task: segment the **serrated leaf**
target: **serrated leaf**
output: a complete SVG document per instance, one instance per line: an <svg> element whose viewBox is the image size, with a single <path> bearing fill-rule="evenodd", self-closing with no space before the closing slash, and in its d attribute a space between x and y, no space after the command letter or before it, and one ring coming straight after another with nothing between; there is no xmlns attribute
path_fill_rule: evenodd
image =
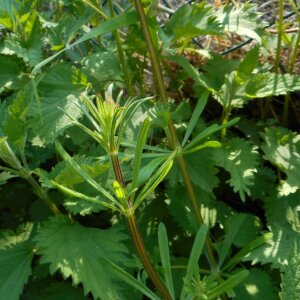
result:
<svg viewBox="0 0 300 300"><path fill-rule="evenodd" d="M241 284L234 288L235 297L238 299L249 300L262 300L260 299L278 300L277 289L272 280L268 274L262 270L258 269L250 269L248 277L244 280Z"/></svg>
<svg viewBox="0 0 300 300"><path fill-rule="evenodd" d="M255 68L256 67L257 67L259 55L259 48L257 47L255 47L249 51L245 57L240 63L238 67L237 72L238 76L243 80L244 79L249 79L249 75L250 77L252 73Z"/></svg>
<svg viewBox="0 0 300 300"><path fill-rule="evenodd" d="M66 113L77 119L82 115L82 111L78 106L80 102L79 97L80 93L87 85L86 77L78 70L69 66L69 65L63 63L52 66L38 85L38 91L41 95L40 99L36 99L32 101L29 107L29 115L31 118L30 126L36 135L32 141L36 144L40 143L42 144L53 143L57 136L61 135L64 131L64 130L72 125L72 121L66 114Z"/></svg>
<svg viewBox="0 0 300 300"><path fill-rule="evenodd" d="M33 249L31 243L24 241L9 246L9 247L0 250L0 298L10 300L19 300L24 286L26 284L31 273L31 263L33 256Z"/></svg>
<svg viewBox="0 0 300 300"><path fill-rule="evenodd" d="M205 3L199 5L199 4L194 3L189 5L184 5L178 9L176 11L169 20L166 24L164 29L167 34L172 35L173 42L181 38L191 38L195 36L208 34L212 35L216 34L220 34L220 23L216 19L213 11L211 7L205 6Z"/></svg>
<svg viewBox="0 0 300 300"><path fill-rule="evenodd" d="M226 220L225 227L226 232L224 242L222 243L222 247L220 251L219 260L219 267L222 266L225 259L229 253L231 245L233 244L238 247L242 247L246 245L250 242L255 239L259 232L261 228L261 223L260 225L259 219L252 215L239 213L231 216Z"/></svg>
<svg viewBox="0 0 300 300"><path fill-rule="evenodd" d="M214 157L217 165L223 168L230 173L231 177L229 181L230 184L233 188L234 192L238 192L242 200L245 201L246 194L250 195L249 186L253 185L254 179L254 175L257 171L258 160L258 156L257 147L253 145L248 141L243 140L239 138L235 138L230 140L221 148L216 148L214 152Z"/></svg>
<svg viewBox="0 0 300 300"><path fill-rule="evenodd" d="M219 181L216 175L218 171L216 167L213 158L213 150L205 148L197 152L198 153L186 154L184 157L193 183L198 186L202 189L207 192L211 192L214 187L216 187ZM174 164L174 166L170 172L169 177L171 185L176 185L179 179L180 173L178 164Z"/></svg>
<svg viewBox="0 0 300 300"><path fill-rule="evenodd" d="M11 143L17 148L22 147L25 141L28 124L27 123L28 99L30 99L30 94L27 87L27 89L21 90L17 93L11 105L7 109L7 113L4 120L3 125L4 130L6 135Z"/></svg>
<svg viewBox="0 0 300 300"><path fill-rule="evenodd" d="M120 67L120 63L114 53L110 51L100 51L85 57L82 61L82 66L83 64L82 70L95 85L95 86L102 82L106 82L110 80L122 80L122 71Z"/></svg>
<svg viewBox="0 0 300 300"><path fill-rule="evenodd" d="M128 237L116 229L111 229L103 230L92 228L86 228L75 222L70 221L67 217L62 217L51 218L50 221L45 222L38 232L35 239L38 249L38 253L42 255L41 263L50 263L50 271L52 274L59 270L65 278L71 277L74 285L82 283L85 294L91 292L94 298L107 299L118 299L117 285L115 284L108 266L104 263L103 259L111 260L117 264L124 265L125 255L128 251L122 242Z"/></svg>
<svg viewBox="0 0 300 300"><path fill-rule="evenodd" d="M288 266L284 266L282 276L281 292L280 295L281 300L299 299L300 297L300 255L296 247L295 251L291 251L291 255L289 259Z"/></svg>
<svg viewBox="0 0 300 300"><path fill-rule="evenodd" d="M276 195L271 195L265 200L267 221L272 233L272 239L262 246L256 249L245 258L246 261L252 260L253 263L271 263L274 268L281 267L288 264L288 260L287 253L290 253L290 249L296 245L296 247L300 248L300 226L299 209L300 211L299 202L299 198L300 194L299 191L286 197L279 197Z"/></svg>
<svg viewBox="0 0 300 300"><path fill-rule="evenodd" d="M246 85L244 89L246 96L250 98L263 98L271 96L285 95L289 92L297 91L300 90L300 76L296 75L286 74L264 73L258 73L249 80Z"/></svg>
<svg viewBox="0 0 300 300"><path fill-rule="evenodd" d="M261 14L257 12L256 6L250 3L246 3L238 6L232 5L226 5L222 7L217 13L217 19L223 26L225 31L232 32L243 36L247 36L261 42L261 39L265 31L264 29L268 24L261 19Z"/></svg>
<svg viewBox="0 0 300 300"><path fill-rule="evenodd" d="M268 128L264 134L262 134L265 142L261 147L265 154L264 158L272 163L279 168L283 172L287 174L287 179L281 182L279 188L279 196L286 196L291 193L295 193L300 187L300 180L299 182L300 175L300 134L296 134L289 130L284 128Z"/></svg>
<svg viewBox="0 0 300 300"><path fill-rule="evenodd" d="M0 53L8 55L15 55L23 59L27 63L28 63L30 67L33 67L41 61L42 55L42 46L41 27L38 15L35 11L31 11L30 16L27 20L24 30L26 31L26 40L23 40L18 37L13 37L7 38L4 42L2 47L0 47Z"/></svg>
<svg viewBox="0 0 300 300"><path fill-rule="evenodd" d="M104 22L97 27L92 29L91 31L83 35L83 36L73 43L69 45L65 48L56 53L50 57L41 62L37 65L35 67L32 71L33 74L35 74L44 66L50 62L62 53L67 50L88 40L103 34L110 32L119 28L123 26L127 26L136 22L137 22L138 18L137 13L134 11L129 11L118 16L110 19L109 20Z"/></svg>
<svg viewBox="0 0 300 300"><path fill-rule="evenodd" d="M22 74L24 66L22 64L20 59L5 55L0 55L0 92L2 92L5 88L12 89L16 90L22 86Z"/></svg>

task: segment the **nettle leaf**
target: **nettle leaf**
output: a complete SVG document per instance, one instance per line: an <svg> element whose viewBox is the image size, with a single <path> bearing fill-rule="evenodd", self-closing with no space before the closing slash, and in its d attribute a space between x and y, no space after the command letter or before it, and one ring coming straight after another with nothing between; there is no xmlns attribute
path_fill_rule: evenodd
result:
<svg viewBox="0 0 300 300"><path fill-rule="evenodd" d="M300 174L300 134L293 133L293 132L287 129L278 127L280 128L268 128L264 134L262 134L263 138L265 142L261 147L265 154L264 158L274 164L281 171L285 173L287 177L286 180L282 180L279 187L279 196L285 196L294 193L300 188L300 180L299 182Z"/></svg>
<svg viewBox="0 0 300 300"><path fill-rule="evenodd" d="M11 56L3 55L0 54L0 92L2 92L5 88L10 89L16 90L23 86L22 79L22 74L24 67L22 61L16 57Z"/></svg>
<svg viewBox="0 0 300 300"><path fill-rule="evenodd" d="M257 8L255 5L248 3L237 6L233 5L220 6L222 7L217 13L217 19L223 26L225 31L226 31L249 37L261 42L261 37L264 35L265 31L264 29L268 24L261 19L261 14L257 12Z"/></svg>
<svg viewBox="0 0 300 300"><path fill-rule="evenodd" d="M192 206L189 199L187 197L187 191L182 185L178 184L174 187L168 185L166 194L170 203L168 204L168 208L175 221L177 222L182 229L191 232L195 232L198 230L199 226L196 221ZM225 220L233 213L232 209L224 203L217 201L212 193L208 193L196 186L195 190L199 203L201 206L201 211L202 217L205 223L209 225L209 227L213 227L217 222L223 225L225 224Z"/></svg>
<svg viewBox="0 0 300 300"><path fill-rule="evenodd" d="M91 82L93 82L96 89L98 89L99 82L107 83L107 81L123 80L122 77L122 71L120 67L120 63L115 54L111 51L101 51L97 52L83 58L82 62L83 68L82 66L82 71L87 75Z"/></svg>
<svg viewBox="0 0 300 300"><path fill-rule="evenodd" d="M281 267L288 264L288 260L287 253L290 253L290 249L294 247L300 248L300 236L299 201L300 193L298 192L285 197L278 198L276 195L270 196L265 200L267 220L273 236L271 240L264 245L254 250L244 258L248 261L251 260L253 264L258 262L263 263L271 263L274 268Z"/></svg>
<svg viewBox="0 0 300 300"><path fill-rule="evenodd" d="M3 299L16 300L20 299L21 294L24 286L26 284L31 273L31 263L33 255L33 248L30 242L24 241L10 246L7 248L0 250L0 298Z"/></svg>
<svg viewBox="0 0 300 300"><path fill-rule="evenodd" d="M282 276L281 292L280 295L281 300L298 299L300 298L300 257L299 250L296 249L296 251L291 251L291 256L289 260L288 266L284 266Z"/></svg>
<svg viewBox="0 0 300 300"><path fill-rule="evenodd" d="M247 83L245 87L243 87L243 91L247 97L252 98L263 98L271 96L285 95L289 92L297 91L300 90L300 76L296 75L286 74L277 74L267 72L269 73L259 73L252 76L252 78Z"/></svg>
<svg viewBox="0 0 300 300"><path fill-rule="evenodd" d="M173 42L181 38L191 38L196 36L209 34L214 35L220 34L221 30L220 23L216 20L213 9L211 7L205 6L205 3L199 4L194 3L190 5L184 5L178 9L176 11L165 25L165 32L173 37Z"/></svg>
<svg viewBox="0 0 300 300"><path fill-rule="evenodd" d="M3 122L3 127L6 135L11 143L18 147L23 145L26 138L26 134L28 125L27 122L28 100L31 96L28 87L27 89L19 91L16 95L11 105L7 107L7 112Z"/></svg>
<svg viewBox="0 0 300 300"><path fill-rule="evenodd" d="M240 213L241 214L236 214L229 217L226 221L225 226L225 230L227 233L230 231L234 230L233 225L237 219L241 219L241 223L240 221L238 229L238 233L232 240L234 245L241 248L242 247L249 243L256 238L259 234L262 227L261 223L258 217L255 216L250 214Z"/></svg>
<svg viewBox="0 0 300 300"><path fill-rule="evenodd" d="M214 157L217 165L223 168L230 173L231 179L228 181L233 188L234 192L238 192L242 200L245 201L246 194L250 195L250 191L249 186L253 185L255 173L257 172L258 158L259 158L257 150L257 147L249 142L239 138L235 138L228 141L223 147L215 149L214 153Z"/></svg>
<svg viewBox="0 0 300 300"><path fill-rule="evenodd" d="M216 175L218 171L216 167L215 168L215 163L213 159L213 151L215 151L211 149L205 148L198 151L197 153L187 154L184 156L192 180L194 184L198 186L205 191L210 192L218 185L218 179ZM170 181L171 186L175 186L178 182L182 180L181 177L177 161L174 161L174 164L167 177Z"/></svg>
<svg viewBox="0 0 300 300"><path fill-rule="evenodd" d="M59 270L65 278L71 277L74 285L82 283L85 295L90 291L93 295L94 299L122 299L117 290L118 285L114 281L109 270L109 265L105 263L105 259L110 260L119 265L124 265L125 255L128 251L122 242L128 237L117 229L111 228L112 229L103 230L92 228L86 228L75 222L70 220L66 216L54 217L44 223L38 232L35 239L37 244L38 253L42 255L41 263L50 263L50 271L52 274Z"/></svg>
<svg viewBox="0 0 300 300"><path fill-rule="evenodd" d="M52 66L38 85L38 92L40 93L41 97L32 102L29 107L29 115L31 118L30 126L36 136L34 137L33 142L35 144L42 144L53 143L56 138L63 133L65 129L71 126L72 122L65 112L77 120L82 115L82 111L78 106L80 93L88 84L84 75L77 69L71 67L64 63L63 63Z"/></svg>
<svg viewBox="0 0 300 300"><path fill-rule="evenodd" d="M4 231L0 232L0 299L18 300L25 284L26 284L31 273L31 264L34 252L33 244L28 239L31 234L33 228L31 224L28 224L19 228L20 234L16 235L11 232L6 232Z"/></svg>
<svg viewBox="0 0 300 300"><path fill-rule="evenodd" d="M250 269L248 277L240 284L234 288L235 297L236 299L251 300L261 300L259 299L278 300L277 288L273 282L272 278L268 274L262 270L258 269Z"/></svg>
<svg viewBox="0 0 300 300"><path fill-rule="evenodd" d="M41 27L38 14L34 11L32 11L29 18L27 18L26 27L25 25L26 36L27 36L26 40L22 40L17 36L12 36L4 40L3 46L0 49L0 53L8 55L15 55L23 59L27 63L28 63L30 67L33 67L41 61L42 57L42 44Z"/></svg>

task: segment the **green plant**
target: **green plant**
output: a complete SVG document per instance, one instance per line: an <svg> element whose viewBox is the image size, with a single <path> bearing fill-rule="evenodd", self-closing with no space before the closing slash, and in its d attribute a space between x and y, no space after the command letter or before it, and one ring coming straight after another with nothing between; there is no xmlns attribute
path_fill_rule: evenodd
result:
<svg viewBox="0 0 300 300"><path fill-rule="evenodd" d="M300 77L296 74L299 33L291 38L283 23L284 8L282 0L277 40L270 37L255 6L251 3L214 6L206 3L182 5L162 26L155 17L161 8L158 1L71 1L13 0L0 3L0 240L0 298L7 299L137 299L271 299L299 299L299 201L300 137L296 131L298 109L295 103L300 86ZM234 40L237 35L251 37L257 45L234 58L219 55L224 41ZM268 54L274 41L277 45L275 69L268 62ZM289 52L286 73L278 71L286 45ZM212 48L198 49L191 39L199 37ZM295 14L299 16L296 6L292 5Z"/></svg>

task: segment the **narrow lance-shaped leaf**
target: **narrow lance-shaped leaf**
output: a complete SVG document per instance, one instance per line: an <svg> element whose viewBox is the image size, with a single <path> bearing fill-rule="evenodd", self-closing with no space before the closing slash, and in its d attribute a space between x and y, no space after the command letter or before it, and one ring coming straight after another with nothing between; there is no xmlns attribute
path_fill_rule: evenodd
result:
<svg viewBox="0 0 300 300"><path fill-rule="evenodd" d="M174 157L175 157L177 153L176 149L168 158L165 162L158 170L149 180L137 197L134 204L134 211L144 199L152 193L157 186L164 178L168 173L172 166Z"/></svg>
<svg viewBox="0 0 300 300"><path fill-rule="evenodd" d="M198 266L198 262L201 255L208 230L208 226L204 223L199 229L196 235L190 255L187 268L185 277L186 281L186 282L190 282L193 276L194 272L196 266ZM185 298L185 285L184 285L181 292L180 299L180 300L184 300Z"/></svg>
<svg viewBox="0 0 300 300"><path fill-rule="evenodd" d="M51 181L52 185L57 188L66 194L72 197L81 199L84 201L90 202L90 203L99 205L113 210L117 210L121 212L120 209L116 208L115 206L110 204L106 202L101 201L94 197L91 197L81 193L68 188L54 181Z"/></svg>
<svg viewBox="0 0 300 300"><path fill-rule="evenodd" d="M249 274L249 271L247 270L243 270L231 276L226 280L218 285L214 288L208 291L208 300L212 300L217 298L219 296L229 291L234 287L238 285L243 281L246 279Z"/></svg>
<svg viewBox="0 0 300 300"><path fill-rule="evenodd" d="M140 129L139 134L137 140L134 163L133 167L132 184L132 189L136 188L137 186L138 178L140 167L142 156L143 149L146 141L150 126L150 122L148 118L146 118L143 123Z"/></svg>
<svg viewBox="0 0 300 300"><path fill-rule="evenodd" d="M106 259L105 262L109 265L110 269L112 272L113 273L123 281L130 285L131 286L142 292L145 296L149 297L149 299L153 300L157 300L161 299L159 298L149 289L148 289L146 285L136 279L131 275L119 267L117 265Z"/></svg>
<svg viewBox="0 0 300 300"><path fill-rule="evenodd" d="M201 95L197 103L196 107L188 124L186 132L182 142L182 147L185 145L191 134L201 114L203 110L206 105L209 93L208 91L204 91Z"/></svg>
<svg viewBox="0 0 300 300"><path fill-rule="evenodd" d="M98 191L105 197L109 200L115 203L116 201L112 195L110 194L103 188L81 168L80 167L68 154L64 149L61 144L57 141L56 140L55 145L55 146L58 152L63 159L68 162L73 169L81 176L85 179L87 183L88 183Z"/></svg>
<svg viewBox="0 0 300 300"><path fill-rule="evenodd" d="M189 150L193 148L202 140L206 137L224 128L227 128L236 124L239 120L239 118L238 117L231 120L227 123L222 125L218 125L214 124L201 132L195 137L193 139L190 143L186 145L183 149L185 151Z"/></svg>
<svg viewBox="0 0 300 300"><path fill-rule="evenodd" d="M170 294L174 300L175 296L173 282L171 270L170 257L169 249L167 232L165 227L163 223L159 223L158 234L158 241L160 254L162 265L164 269L164 274L166 285Z"/></svg>

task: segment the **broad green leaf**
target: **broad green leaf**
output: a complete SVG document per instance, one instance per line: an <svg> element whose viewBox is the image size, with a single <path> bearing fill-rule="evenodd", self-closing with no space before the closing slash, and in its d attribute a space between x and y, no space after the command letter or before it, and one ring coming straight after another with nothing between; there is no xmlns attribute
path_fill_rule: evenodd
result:
<svg viewBox="0 0 300 300"><path fill-rule="evenodd" d="M207 102L207 99L209 95L208 91L204 91L198 100L197 104L194 110L191 118L189 122L181 145L182 145L183 148L184 146L188 140L203 110Z"/></svg>
<svg viewBox="0 0 300 300"><path fill-rule="evenodd" d="M257 147L253 145L249 142L239 138L235 138L230 140L221 148L215 149L214 154L214 158L217 165L223 168L230 173L231 177L229 181L230 184L233 188L234 192L238 192L242 200L245 201L246 194L250 195L249 186L253 185L254 180L254 176L257 171L258 160L259 156L258 157Z"/></svg>
<svg viewBox="0 0 300 300"><path fill-rule="evenodd" d="M38 92L41 96L30 103L28 114L31 118L30 125L35 135L33 142L35 144L42 144L53 143L56 138L64 132L64 130L72 125L72 121L66 114L72 115L73 119L77 119L83 114L78 106L80 102L79 98L80 92L84 90L87 86L86 77L78 70L64 63L63 63L52 66L48 71L38 85Z"/></svg>
<svg viewBox="0 0 300 300"><path fill-rule="evenodd" d="M232 244L238 247L243 247L254 239L258 234L261 227L259 219L249 214L243 214L239 213L241 214L236 214L231 216L226 220L225 227L226 232L224 242L222 243L222 247L220 251L219 260L219 268L221 268L226 258L229 254Z"/></svg>
<svg viewBox="0 0 300 300"><path fill-rule="evenodd" d="M21 60L7 55L1 55L0 53L0 92L2 92L5 88L10 89L16 90L23 86L22 82L23 78L22 78L24 67Z"/></svg>
<svg viewBox="0 0 300 300"><path fill-rule="evenodd" d="M169 243L166 229L163 223L159 223L158 234L158 242L160 254L160 256L163 268L165 281L169 292L173 299L174 298L175 298L173 282L172 275L170 259L169 247Z"/></svg>
<svg viewBox="0 0 300 300"><path fill-rule="evenodd" d="M265 152L264 158L269 161L287 175L287 179L280 181L279 192L279 196L285 196L291 193L295 193L300 187L300 180L299 182L300 174L300 135L293 132L287 129L283 128L277 128L268 128L262 135L265 142L262 146L262 150Z"/></svg>
<svg viewBox="0 0 300 300"><path fill-rule="evenodd" d="M17 300L19 299L25 284L27 283L28 279L31 274L31 264L33 256L33 248L31 244L27 241L23 241L9 246L5 248L0 250L0 298L10 300Z"/></svg>
<svg viewBox="0 0 300 300"><path fill-rule="evenodd" d="M244 258L248 261L250 260L254 263L260 262L261 263L271 263L274 268L281 267L289 263L287 255L293 247L300 248L300 237L299 200L300 193L298 192L285 196L279 198L275 193L265 199L265 207L268 225L272 233L272 238L260 247L254 250Z"/></svg>
<svg viewBox="0 0 300 300"><path fill-rule="evenodd" d="M174 42L182 38L190 38L201 35L216 35L220 34L221 30L220 24L217 20L211 7L205 6L205 3L199 4L194 3L189 5L184 5L178 9L174 13L166 24L164 30L168 35L171 35Z"/></svg>
<svg viewBox="0 0 300 300"><path fill-rule="evenodd" d="M258 269L250 269L248 277L240 284L233 289L237 299L250 300L261 300L259 299L278 300L277 288L273 282L271 277L267 273L262 270Z"/></svg>
<svg viewBox="0 0 300 300"><path fill-rule="evenodd" d="M150 299L153 300L159 300L158 296L157 296L141 282L136 279L131 275L125 271L115 264L110 261L106 260L106 263L110 266L109 271L113 272L115 275L123 281L130 285L134 288L140 291Z"/></svg>
<svg viewBox="0 0 300 300"><path fill-rule="evenodd" d="M238 76L243 80L248 80L258 63L259 55L259 48L256 46L248 52L244 59L241 61L238 67L237 72Z"/></svg>
<svg viewBox="0 0 300 300"><path fill-rule="evenodd" d="M263 98L271 96L285 95L289 92L298 91L300 90L300 76L296 75L286 74L264 73L258 73L249 80L246 85L244 89L245 95L250 98ZM239 96L243 96L242 94Z"/></svg>
<svg viewBox="0 0 300 300"><path fill-rule="evenodd" d="M208 296L208 300L212 300L221 295L229 291L236 286L242 282L248 277L249 273L249 271L247 270L242 270L232 275L227 279L218 285L214 288L208 291L207 296Z"/></svg>
<svg viewBox="0 0 300 300"><path fill-rule="evenodd" d="M72 44L68 45L63 49L48 58L37 65L32 71L33 74L35 74L44 66L50 62L62 53L67 50L81 43L98 36L103 34L108 33L121 27L127 26L136 23L138 19L138 17L135 11L129 11L104 22L97 27L93 29L89 32L84 35Z"/></svg>
<svg viewBox="0 0 300 300"><path fill-rule="evenodd" d="M288 266L284 266L282 274L282 282L281 286L280 299L282 300L299 299L300 297L300 256L299 251L296 247L296 251L292 251L290 252L291 254L289 259Z"/></svg>
<svg viewBox="0 0 300 300"><path fill-rule="evenodd" d="M266 27L267 23L261 20L261 14L257 12L256 6L250 3L238 5L238 7L234 5L229 5L221 6L221 9L218 10L216 15L218 20L222 25L225 31L232 32L236 34L249 37L261 42L263 36L265 32L264 28Z"/></svg>
<svg viewBox="0 0 300 300"><path fill-rule="evenodd" d="M5 39L2 47L0 47L0 53L8 55L15 55L23 59L26 64L27 62L30 67L34 67L36 65L41 61L42 55L42 45L41 26L38 15L36 11L32 10L30 14L29 18L27 18L26 24L24 29L26 32L26 40L22 40L19 36L15 36Z"/></svg>
<svg viewBox="0 0 300 300"><path fill-rule="evenodd" d="M99 83L103 85L110 81L123 80L122 76L122 72L119 61L116 56L111 50L105 51L99 51L83 58L82 62L81 62L83 66L82 70L87 76L92 83L95 89L99 89Z"/></svg>
<svg viewBox="0 0 300 300"><path fill-rule="evenodd" d="M214 148L213 150L207 149L209 148L204 148L198 152L184 155L185 160L193 183L198 186L206 192L210 192L217 186L219 181L216 175L218 171L216 167L215 168L215 163L213 159L213 154ZM175 161L174 165L170 172L168 176L171 186L176 186L179 181L183 181L181 175L177 161Z"/></svg>
<svg viewBox="0 0 300 300"><path fill-rule="evenodd" d="M184 299L185 293L185 285L192 280L195 269L195 268L198 269L198 262L202 252L207 235L208 231L208 226L204 224L199 229L195 237L195 238L191 252L189 257L187 269L185 277L185 284L182 289L181 296L180 294L180 299Z"/></svg>
<svg viewBox="0 0 300 300"><path fill-rule="evenodd" d="M110 268L103 261L103 259L111 260L117 264L124 265L125 255L128 251L122 242L127 237L118 230L113 228L105 230L84 227L74 221L70 221L67 217L59 216L51 219L43 224L39 230L35 239L37 245L38 253L42 255L41 262L50 264L50 272L52 274L59 270L65 278L71 277L74 285L82 283L86 295L90 291L94 298L107 299L119 299L119 294L116 284L111 275Z"/></svg>
<svg viewBox="0 0 300 300"><path fill-rule="evenodd" d="M20 90L16 95L11 105L7 107L7 112L5 118L3 122L3 126L5 133L9 140L16 148L23 147L26 137L27 130L28 126L27 120L28 102L31 96L29 90L25 89L26 90Z"/></svg>

